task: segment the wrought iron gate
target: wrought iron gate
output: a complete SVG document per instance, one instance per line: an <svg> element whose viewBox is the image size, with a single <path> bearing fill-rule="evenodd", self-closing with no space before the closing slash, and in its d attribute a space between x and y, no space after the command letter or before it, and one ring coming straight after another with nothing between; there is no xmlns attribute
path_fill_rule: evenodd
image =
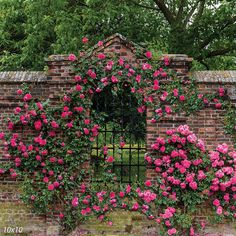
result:
<svg viewBox="0 0 236 236"><path fill-rule="evenodd" d="M96 94L93 99L93 109L95 109L98 115L104 118L102 122L101 129L92 148L92 158L94 166L95 177L99 182L100 164L104 160L106 155L103 154L102 150L105 146L107 150L107 156L112 155L115 159L113 166L113 171L116 175L118 179L117 180L123 183L130 183L143 180L145 179L145 170L144 155L146 151L145 141L146 125L146 115L137 112L137 101L134 95L130 91L129 85L118 94L115 91L108 88L100 94Z"/></svg>

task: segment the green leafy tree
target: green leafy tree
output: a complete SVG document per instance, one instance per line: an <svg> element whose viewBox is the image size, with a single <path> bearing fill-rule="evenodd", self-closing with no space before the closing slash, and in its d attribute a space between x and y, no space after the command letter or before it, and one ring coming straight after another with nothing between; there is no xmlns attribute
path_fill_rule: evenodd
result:
<svg viewBox="0 0 236 236"><path fill-rule="evenodd" d="M236 27L235 20L236 4L235 0L166 0L71 0L0 0L0 70L17 70L22 69L41 70L45 64L43 59L51 54L77 52L81 46L81 39L84 35L92 39L92 43L118 32L138 43L166 53L183 53L193 57L196 61L195 68L200 69L235 69Z"/></svg>

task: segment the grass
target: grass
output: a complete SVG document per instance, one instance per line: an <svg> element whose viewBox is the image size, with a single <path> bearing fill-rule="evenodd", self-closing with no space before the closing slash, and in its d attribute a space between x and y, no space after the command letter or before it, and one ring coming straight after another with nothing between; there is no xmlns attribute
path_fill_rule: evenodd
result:
<svg viewBox="0 0 236 236"><path fill-rule="evenodd" d="M105 145L108 147L108 151L107 156L113 156L115 159L113 167L113 170L119 180L123 182L132 182L141 181L145 179L145 171L146 169L144 160L145 148L145 144L144 140L134 138L132 134L128 133L124 130L124 131L117 130L113 131L110 124L108 124L105 129L100 132L93 146L91 154L94 166L95 173L94 177L98 179L101 178L103 169L102 166L105 157L103 153L103 148ZM120 140L125 141L125 145L121 149L120 144Z"/></svg>

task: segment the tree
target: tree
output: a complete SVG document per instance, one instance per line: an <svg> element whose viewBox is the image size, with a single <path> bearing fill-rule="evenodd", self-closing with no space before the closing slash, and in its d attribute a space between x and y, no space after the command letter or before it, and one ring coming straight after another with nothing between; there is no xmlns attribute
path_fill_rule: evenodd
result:
<svg viewBox="0 0 236 236"><path fill-rule="evenodd" d="M129 39L141 44L151 46L156 49L166 53L183 53L193 57L198 63L198 68L202 69L235 69L235 56L236 42L235 38L236 30L235 17L236 4L235 0L166 0L71 0L59 0L55 1L47 0L0 0L1 5L0 18L1 21L0 26L1 37L0 68L2 70L25 69L38 70L43 68L44 62L44 57L54 53L64 53L77 52L81 45L81 38L85 36L92 38L93 44L106 37L118 32L124 35Z"/></svg>
<svg viewBox="0 0 236 236"><path fill-rule="evenodd" d="M208 68L209 59L225 55L231 56L235 55L236 47L236 42L235 38L236 30L236 2L231 0L227 1L222 1L212 0L208 1L204 0L172 0L166 1L160 0L142 1L132 0L131 2L136 6L147 9L151 11L157 12L156 14L162 13L170 28L168 40L169 51L175 53L186 53L191 56L192 56Z"/></svg>

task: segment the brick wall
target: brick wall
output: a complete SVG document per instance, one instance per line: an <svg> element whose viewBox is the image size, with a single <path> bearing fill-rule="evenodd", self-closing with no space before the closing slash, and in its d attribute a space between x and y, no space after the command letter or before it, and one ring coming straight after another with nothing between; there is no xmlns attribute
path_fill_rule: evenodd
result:
<svg viewBox="0 0 236 236"><path fill-rule="evenodd" d="M13 109L19 102L16 98L16 90L21 86L23 82L29 85L33 96L42 99L50 98L54 102L58 101L59 97L73 84L71 77L74 73L72 72L66 55L52 55L47 59L48 72L0 72L0 113L2 119L4 114L8 114L12 113ZM3 233L4 227L23 227L23 235L36 236L56 236L60 235L59 229L58 225L46 216L35 215L30 207L24 205L19 199L20 190L19 183L6 177L0 179L0 235L6 235ZM147 148L150 149L150 146L158 135L164 135L166 129L175 127L181 124L187 123L196 132L199 137L206 141L208 150L213 149L219 142L226 142L232 146L233 142L232 138L224 133L223 126L219 119L224 112L208 108L188 117L180 115L165 118L156 124L150 123L151 108L147 112ZM114 225L111 227L104 224L101 224L94 219L78 227L70 236L87 234L92 235L158 235L158 230L157 225L153 222L146 220L141 216L135 213L130 213L123 211L116 211L111 213ZM229 71L223 72L196 72L195 75L199 89L204 93L218 89L219 83L226 87L231 100L236 103L236 72ZM135 44L117 34L104 41L104 45L101 47L96 46L86 53L90 55L99 51L108 53L119 52L123 58L131 63L138 63L139 60L134 56ZM189 74L192 59L184 55L169 55L171 60L171 67L177 71L179 77L185 79ZM207 230L210 235L216 235L229 236L236 235L235 225L231 224L224 224L217 227L208 226ZM155 172L151 169L147 169L147 178L154 178ZM2 148L1 151L0 161L4 161L4 152ZM0 130L6 130L1 121Z"/></svg>

